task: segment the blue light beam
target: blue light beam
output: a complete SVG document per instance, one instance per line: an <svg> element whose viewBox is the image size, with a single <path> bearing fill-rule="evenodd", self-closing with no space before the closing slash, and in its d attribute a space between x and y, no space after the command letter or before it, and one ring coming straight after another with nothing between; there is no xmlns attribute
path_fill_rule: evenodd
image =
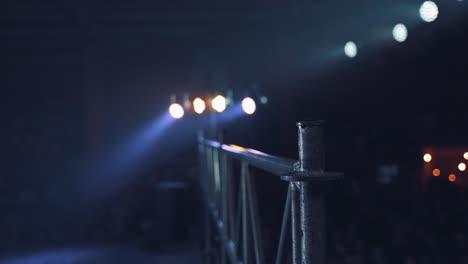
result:
<svg viewBox="0 0 468 264"><path fill-rule="evenodd" d="M71 179L67 176L65 180L65 188L61 188L60 200L64 206L69 207L70 198L73 202L73 209L81 209L80 205L88 208L92 203L96 206L127 186L130 183L137 180L135 176L130 174L135 171L150 151L154 150L158 144L162 143L168 132L171 125L178 121L171 117L169 113L165 112L147 126L131 137L129 141L96 156L84 162L80 168L84 168L71 175ZM67 196L69 199L62 199Z"/></svg>

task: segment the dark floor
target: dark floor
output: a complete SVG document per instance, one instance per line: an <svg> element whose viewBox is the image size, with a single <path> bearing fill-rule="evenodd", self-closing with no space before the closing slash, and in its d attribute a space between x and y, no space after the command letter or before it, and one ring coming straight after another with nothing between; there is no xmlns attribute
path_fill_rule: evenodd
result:
<svg viewBox="0 0 468 264"><path fill-rule="evenodd" d="M50 249L1 259L0 264L151 264L175 264L190 263L197 264L202 263L201 256L198 250L192 249L185 247L175 250L171 253L162 253L158 254L144 251L136 245L129 245L107 246L95 246L70 248Z"/></svg>

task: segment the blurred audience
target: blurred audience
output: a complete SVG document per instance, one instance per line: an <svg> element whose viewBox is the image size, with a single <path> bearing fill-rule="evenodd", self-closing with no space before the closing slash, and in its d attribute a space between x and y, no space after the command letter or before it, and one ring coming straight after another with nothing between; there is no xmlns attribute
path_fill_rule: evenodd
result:
<svg viewBox="0 0 468 264"><path fill-rule="evenodd" d="M376 181L354 179L344 185L342 195L333 192L335 199L331 200L329 206L328 229L329 233L328 246L329 264L342 263L348 264L367 263L383 264L396 263L412 264L461 263L468 263L466 212L466 190L462 187L440 181L433 182L427 190L421 190L416 186L408 189L408 181L397 181L390 184L383 184Z"/></svg>

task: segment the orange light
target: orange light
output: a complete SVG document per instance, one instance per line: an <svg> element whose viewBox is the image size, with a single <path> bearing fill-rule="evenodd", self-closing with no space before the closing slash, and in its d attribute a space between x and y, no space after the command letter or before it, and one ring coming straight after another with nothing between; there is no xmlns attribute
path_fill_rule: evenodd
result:
<svg viewBox="0 0 468 264"><path fill-rule="evenodd" d="M461 163L458 165L458 169L463 172L464 171L466 170L466 164L465 163Z"/></svg>
<svg viewBox="0 0 468 264"><path fill-rule="evenodd" d="M465 152L463 156L465 160L468 160L468 152Z"/></svg>
<svg viewBox="0 0 468 264"><path fill-rule="evenodd" d="M434 174L432 175L436 177L440 176L441 173L439 169L435 168L437 169L434 169L432 173Z"/></svg>
<svg viewBox="0 0 468 264"><path fill-rule="evenodd" d="M433 159L432 158L431 154L427 153L423 156L424 161L428 163L429 162Z"/></svg>
<svg viewBox="0 0 468 264"><path fill-rule="evenodd" d="M244 152L248 152L249 151L245 148L237 145L231 144L229 144L229 146L236 150Z"/></svg>
<svg viewBox="0 0 468 264"><path fill-rule="evenodd" d="M455 182L456 180L456 175L454 174L450 174L448 178L449 181L451 182Z"/></svg>

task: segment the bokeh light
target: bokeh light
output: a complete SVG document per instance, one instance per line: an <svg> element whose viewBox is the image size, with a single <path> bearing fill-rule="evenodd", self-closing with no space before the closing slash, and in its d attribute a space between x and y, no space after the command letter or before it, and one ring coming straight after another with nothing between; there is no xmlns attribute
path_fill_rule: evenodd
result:
<svg viewBox="0 0 468 264"><path fill-rule="evenodd" d="M451 182L455 182L457 178L455 174L450 174L448 178L449 181Z"/></svg>
<svg viewBox="0 0 468 264"><path fill-rule="evenodd" d="M426 22L432 22L437 19L439 13L438 6L432 1L425 1L421 6L419 10L419 13L422 20Z"/></svg>
<svg viewBox="0 0 468 264"><path fill-rule="evenodd" d="M268 102L268 98L265 96L261 96L260 99L261 104L267 104Z"/></svg>
<svg viewBox="0 0 468 264"><path fill-rule="evenodd" d="M463 156L465 160L468 160L468 152L465 152Z"/></svg>
<svg viewBox="0 0 468 264"><path fill-rule="evenodd" d="M423 156L423 160L426 162L430 162L432 159L432 158L431 154L427 153Z"/></svg>
<svg viewBox="0 0 468 264"><path fill-rule="evenodd" d="M463 172L464 171L466 170L466 164L464 163L459 163L458 165L458 169Z"/></svg>
<svg viewBox="0 0 468 264"><path fill-rule="evenodd" d="M349 58L353 58L357 56L357 51L358 53L357 46L353 41L350 41L346 43L344 47L344 51L347 57L348 56Z"/></svg>
<svg viewBox="0 0 468 264"><path fill-rule="evenodd" d="M394 39L398 42L403 42L407 39L408 33L407 27L403 24L400 23L400 24L395 25L392 32Z"/></svg>
<svg viewBox="0 0 468 264"><path fill-rule="evenodd" d="M194 111L198 114L202 114L205 110L206 109L206 105L204 101L200 98L195 98L193 102L193 107Z"/></svg>
<svg viewBox="0 0 468 264"><path fill-rule="evenodd" d="M184 115L184 110L182 106L180 104L174 103L175 104L171 104L169 108L169 112L173 118L178 119L182 118Z"/></svg>
<svg viewBox="0 0 468 264"><path fill-rule="evenodd" d="M227 102L225 97L221 95L217 95L212 101L212 107L215 111L219 112L223 112L226 108L227 106Z"/></svg>
<svg viewBox="0 0 468 264"><path fill-rule="evenodd" d="M432 173L434 174L432 175L436 177L440 176L441 172L439 169L435 168Z"/></svg>
<svg viewBox="0 0 468 264"><path fill-rule="evenodd" d="M244 98L241 104L243 109L246 114L251 115L256 111L256 105L255 101L251 98L249 97L245 97L247 98Z"/></svg>

